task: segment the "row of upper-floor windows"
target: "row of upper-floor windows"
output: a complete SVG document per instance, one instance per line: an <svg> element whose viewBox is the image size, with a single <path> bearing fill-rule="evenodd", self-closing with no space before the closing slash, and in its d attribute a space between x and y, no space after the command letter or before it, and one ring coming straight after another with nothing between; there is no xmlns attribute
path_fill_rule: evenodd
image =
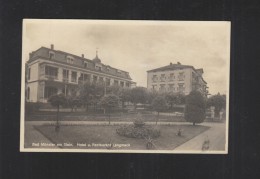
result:
<svg viewBox="0 0 260 179"><path fill-rule="evenodd" d="M152 77L152 82L158 82L173 81L175 80L184 81L185 77L185 76L184 72L180 72L177 74L171 73L168 75L164 74L158 75L154 74Z"/></svg>
<svg viewBox="0 0 260 179"><path fill-rule="evenodd" d="M161 85L152 85L152 90L167 91L185 91L185 85L183 84L179 84L175 86L174 84L168 84L170 85L163 84L159 84Z"/></svg>
<svg viewBox="0 0 260 179"><path fill-rule="evenodd" d="M75 71L71 71L67 69L62 69L62 78L63 82L69 82L69 76L70 74L71 80L70 82L79 83L83 83L91 80L91 74L84 73L80 73L80 75ZM46 65L44 69L44 74L46 78L51 79L58 79L58 68L56 67ZM107 85L111 85L111 79L109 78L104 77L96 75L92 75L92 81L95 82L105 83ZM130 82L127 82L116 80L115 79L113 84L116 85L124 87L130 87ZM30 80L30 67L28 70L28 80Z"/></svg>
<svg viewBox="0 0 260 179"><path fill-rule="evenodd" d="M104 69L103 66L104 65L99 64L95 64L94 68L99 71L109 71L107 72L111 71L111 68L108 66L107 65ZM66 58L66 62L69 64L75 64L75 58L71 56L68 55ZM82 61L82 66L85 68L89 68L91 66L87 61L83 60ZM55 52L53 51L49 51L49 58L51 59L55 59ZM115 73L121 74L122 72L119 70L115 70Z"/></svg>

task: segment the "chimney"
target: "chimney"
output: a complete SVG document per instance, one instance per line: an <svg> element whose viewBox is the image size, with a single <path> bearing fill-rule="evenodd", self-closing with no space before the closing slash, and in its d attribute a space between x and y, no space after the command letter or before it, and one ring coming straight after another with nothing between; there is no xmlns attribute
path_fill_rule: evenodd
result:
<svg viewBox="0 0 260 179"><path fill-rule="evenodd" d="M84 54L82 54L82 58L84 58Z"/></svg>
<svg viewBox="0 0 260 179"><path fill-rule="evenodd" d="M30 54L29 52L29 59L31 59L33 55L32 51Z"/></svg>
<svg viewBox="0 0 260 179"><path fill-rule="evenodd" d="M172 65L172 62L170 62L170 65Z"/></svg>
<svg viewBox="0 0 260 179"><path fill-rule="evenodd" d="M54 46L55 45L51 44L51 50L54 50Z"/></svg>
<svg viewBox="0 0 260 179"><path fill-rule="evenodd" d="M179 62L176 63L179 65L181 65L181 63Z"/></svg>

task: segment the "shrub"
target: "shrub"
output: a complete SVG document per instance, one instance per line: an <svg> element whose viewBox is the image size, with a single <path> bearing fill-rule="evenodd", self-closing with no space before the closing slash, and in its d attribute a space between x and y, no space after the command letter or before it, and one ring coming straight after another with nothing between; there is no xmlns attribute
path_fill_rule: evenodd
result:
<svg viewBox="0 0 260 179"><path fill-rule="evenodd" d="M39 111L40 107L41 107L41 103L37 102L25 102L25 110L26 114L28 114Z"/></svg>

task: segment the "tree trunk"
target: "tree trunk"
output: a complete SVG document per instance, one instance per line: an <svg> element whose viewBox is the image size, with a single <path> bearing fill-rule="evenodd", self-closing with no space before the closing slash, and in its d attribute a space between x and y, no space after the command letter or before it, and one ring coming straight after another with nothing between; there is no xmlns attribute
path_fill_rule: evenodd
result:
<svg viewBox="0 0 260 179"><path fill-rule="evenodd" d="M159 111L157 114L156 124L157 126L157 122L159 121Z"/></svg>
<svg viewBox="0 0 260 179"><path fill-rule="evenodd" d="M59 106L58 104L57 109L56 122L58 125L59 117Z"/></svg>

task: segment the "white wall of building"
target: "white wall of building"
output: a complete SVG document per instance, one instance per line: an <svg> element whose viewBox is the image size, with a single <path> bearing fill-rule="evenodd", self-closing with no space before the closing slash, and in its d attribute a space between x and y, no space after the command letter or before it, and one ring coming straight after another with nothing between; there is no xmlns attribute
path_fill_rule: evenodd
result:
<svg viewBox="0 0 260 179"><path fill-rule="evenodd" d="M190 68L184 68L186 69L178 70L180 69L174 70L161 71L153 72L148 72L147 75L147 87L150 91L151 90L153 89L153 85L156 85L155 91L156 89L158 92L161 84L165 84L166 90L166 92L171 92L169 91L175 92L179 92L178 88L179 86L179 84L184 84L184 91L183 91L185 95L189 94L192 90L192 69ZM178 79L179 73L182 73L182 71L184 76L183 80L180 80ZM165 76L165 80L163 83L160 78L163 73ZM174 77L172 81L168 78L170 78L170 74L172 74L173 72L175 79ZM157 80L155 83L153 80L153 76L156 75L158 79ZM170 90L169 87L172 83L173 85L173 90Z"/></svg>
<svg viewBox="0 0 260 179"><path fill-rule="evenodd" d="M28 66L28 71L30 69L30 79L28 79L28 76L29 74L27 74L27 78L28 82L35 81L39 79L39 67L38 63L34 63Z"/></svg>
<svg viewBox="0 0 260 179"><path fill-rule="evenodd" d="M30 92L29 96L29 100L27 97L26 95L26 100L29 102L36 102L38 101L37 97L38 99L38 83L37 81L35 82L29 83L27 84L27 93ZM29 89L30 87L30 90L28 90Z"/></svg>

